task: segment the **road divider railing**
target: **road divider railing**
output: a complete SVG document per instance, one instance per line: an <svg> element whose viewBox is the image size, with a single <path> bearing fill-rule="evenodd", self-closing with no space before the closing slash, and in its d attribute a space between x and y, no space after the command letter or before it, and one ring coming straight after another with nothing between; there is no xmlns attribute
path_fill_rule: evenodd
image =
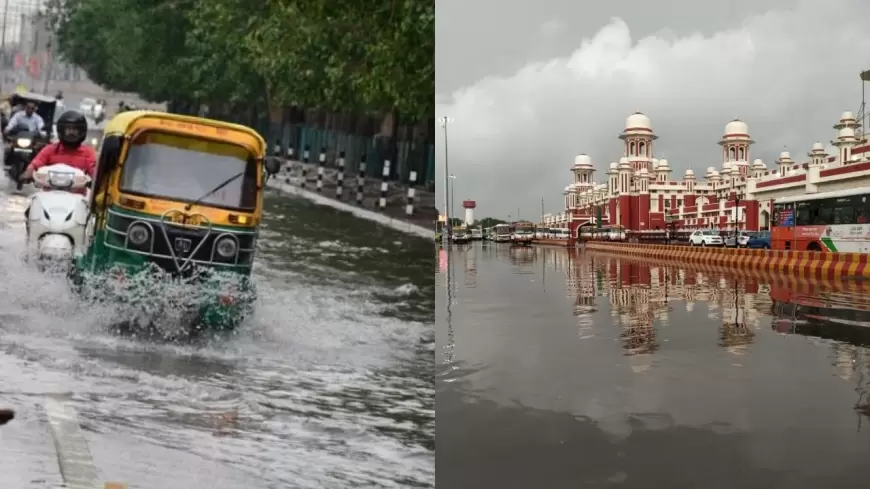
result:
<svg viewBox="0 0 870 489"><path fill-rule="evenodd" d="M656 259L666 259L688 264L696 264L745 269L759 269L792 274L800 277L836 279L870 278L870 268L867 254L859 253L834 253L830 252L745 249L710 247L691 247L671 245L658 245L605 242L590 242L585 245L587 250Z"/></svg>

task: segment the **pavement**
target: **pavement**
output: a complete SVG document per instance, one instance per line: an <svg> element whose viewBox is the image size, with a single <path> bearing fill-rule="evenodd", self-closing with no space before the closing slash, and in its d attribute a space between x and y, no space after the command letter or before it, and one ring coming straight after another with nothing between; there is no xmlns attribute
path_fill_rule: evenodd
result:
<svg viewBox="0 0 870 489"><path fill-rule="evenodd" d="M410 216L406 214L407 205L408 185L393 181L389 182L386 197L386 205L383 210L378 207L382 180L369 177L364 182L362 207L384 214L392 218L412 223L427 228L432 228L437 218L434 193L415 186L414 211ZM336 199L336 194L338 170L335 166L327 164L324 169L322 196L348 203L355 203L357 191L357 174L349 171L345 173L342 197ZM282 159L282 169L276 177L287 183L301 187L303 170L305 168L305 190L316 190L318 170L318 163L304 163L294 160Z"/></svg>

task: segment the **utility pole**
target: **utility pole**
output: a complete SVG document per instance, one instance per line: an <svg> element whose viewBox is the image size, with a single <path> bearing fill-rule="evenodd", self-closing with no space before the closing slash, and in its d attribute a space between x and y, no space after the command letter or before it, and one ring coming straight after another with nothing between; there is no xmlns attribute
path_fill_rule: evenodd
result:
<svg viewBox="0 0 870 489"><path fill-rule="evenodd" d="M449 191L449 174L448 141L448 126L452 119L446 116L439 118L443 129L444 137L444 210L446 217L445 226L446 224L446 232L442 232L442 242L445 247L449 244L450 234L452 234L452 227L449 205L450 200Z"/></svg>
<svg viewBox="0 0 870 489"><path fill-rule="evenodd" d="M545 223L544 222L544 213L545 215L544 206L544 199L542 196L541 203L541 224Z"/></svg>
<svg viewBox="0 0 870 489"><path fill-rule="evenodd" d="M48 43L47 43L45 56L46 68L42 73L45 78L43 88L43 93L48 94L49 87L49 83L52 75L53 61L52 51L53 37L49 37Z"/></svg>
<svg viewBox="0 0 870 489"><path fill-rule="evenodd" d="M5 47L7 30L7 26L9 6L9 0L4 0L3 14L2 21L2 28L0 28L0 36L2 36L2 39L0 39L0 49L5 55Z"/></svg>

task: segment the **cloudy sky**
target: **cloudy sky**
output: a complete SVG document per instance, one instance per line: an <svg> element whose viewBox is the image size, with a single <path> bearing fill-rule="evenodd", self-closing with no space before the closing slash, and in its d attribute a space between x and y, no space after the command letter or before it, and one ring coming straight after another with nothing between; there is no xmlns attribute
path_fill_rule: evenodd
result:
<svg viewBox="0 0 870 489"><path fill-rule="evenodd" d="M785 147L801 162L814 141L829 142L834 136L832 126L844 110L858 111L861 100L860 70L870 69L869 3L865 0L732 0L728 2L681 0L594 2L571 0L438 0L436 23L436 116L449 116L449 172L455 175L456 207L462 199L478 200L477 216L517 217L537 219L543 196L548 213L562 210L562 190L572 180L568 170L576 153L590 154L597 168L596 179L602 181L607 164L623 155L618 137L626 117L637 110L648 114L658 137L655 156L668 158L676 178L688 167L698 172L721 163L721 149L717 144L728 121L738 117L747 123L755 141L750 157L763 159L769 166ZM443 199L443 134L437 136L439 207Z"/></svg>

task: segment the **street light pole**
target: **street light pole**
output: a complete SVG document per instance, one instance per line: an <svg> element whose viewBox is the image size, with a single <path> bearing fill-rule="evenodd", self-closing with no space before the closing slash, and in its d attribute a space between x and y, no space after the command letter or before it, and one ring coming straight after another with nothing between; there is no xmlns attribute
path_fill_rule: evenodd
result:
<svg viewBox="0 0 870 489"><path fill-rule="evenodd" d="M450 221L450 213L449 204L450 200L449 191L449 169L448 146L448 125L453 120L449 117L445 116L439 119L443 128L444 138L444 210L446 217L445 225L446 227L446 232L442 231L442 242L445 247L449 244L450 235L452 231L452 225Z"/></svg>

